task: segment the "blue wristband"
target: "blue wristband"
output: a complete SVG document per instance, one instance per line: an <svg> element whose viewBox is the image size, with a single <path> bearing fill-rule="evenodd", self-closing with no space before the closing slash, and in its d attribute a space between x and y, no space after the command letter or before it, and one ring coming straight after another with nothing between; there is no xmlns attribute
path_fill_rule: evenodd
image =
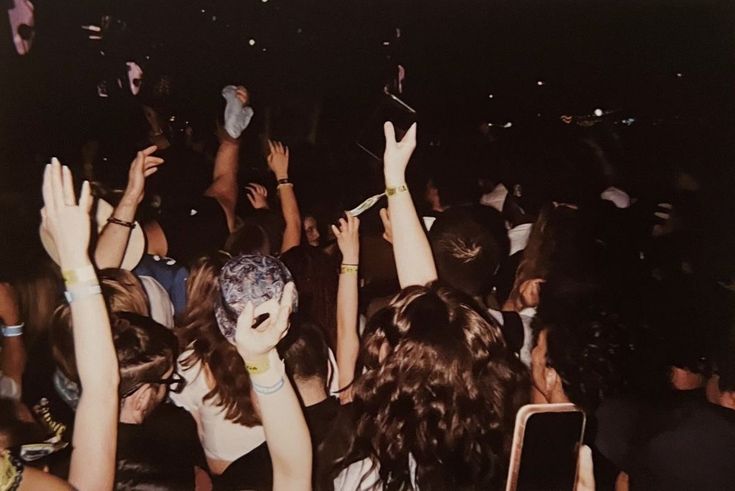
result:
<svg viewBox="0 0 735 491"><path fill-rule="evenodd" d="M72 288L67 289L64 293L67 302L71 304L73 302L84 298L103 293L99 284L89 284L82 286L76 286Z"/></svg>
<svg viewBox="0 0 735 491"><path fill-rule="evenodd" d="M272 394L278 391L285 385L285 381L282 376L281 379L272 386L263 386L253 383L252 384L254 391L259 394L266 395Z"/></svg>
<svg viewBox="0 0 735 491"><path fill-rule="evenodd" d="M22 322L17 325L6 326L2 326L2 333L3 337L15 337L19 336L23 334L24 323Z"/></svg>

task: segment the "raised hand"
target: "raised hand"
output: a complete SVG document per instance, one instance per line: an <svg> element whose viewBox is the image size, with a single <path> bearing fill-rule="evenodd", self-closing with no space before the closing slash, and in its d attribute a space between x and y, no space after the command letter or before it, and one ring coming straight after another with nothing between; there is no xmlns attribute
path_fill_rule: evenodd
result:
<svg viewBox="0 0 735 491"><path fill-rule="evenodd" d="M289 325L289 319L295 293L294 283L290 282L285 287L280 300L272 299L254 308L252 303L248 303L238 319L235 342L238 351L243 359L247 361L262 358L274 350L278 342L286 335ZM255 317L268 313L268 318L254 329Z"/></svg>
<svg viewBox="0 0 735 491"><path fill-rule="evenodd" d="M396 141L395 130L391 122L384 123L384 130L386 145L384 155L384 174L387 186L393 186L405 183L405 170L412 154L416 146L416 131L417 127L416 122L412 125L404 136L401 141Z"/></svg>
<svg viewBox="0 0 735 491"><path fill-rule="evenodd" d="M269 207L267 200L268 192L266 187L256 183L249 183L246 187L246 191L247 197L254 209L268 209Z"/></svg>
<svg viewBox="0 0 735 491"><path fill-rule="evenodd" d="M153 145L145 149L137 152L136 156L130 165L127 187L121 201L136 205L140 204L144 196L145 182L146 178L155 173L160 165L165 162L163 159L152 155L159 147Z"/></svg>
<svg viewBox="0 0 735 491"><path fill-rule="evenodd" d="M289 152L288 147L277 141L268 140L268 143L270 152L267 158L268 165L270 169L275 175L276 179L284 179L288 178Z"/></svg>
<svg viewBox="0 0 735 491"><path fill-rule="evenodd" d="M83 181L78 204L75 196L71 171L66 166L62 167L57 159L53 158L52 163L45 166L42 190L44 205L41 211L42 219L42 224L54 242L58 251L61 265L66 268L73 268L87 263L89 259L87 254L90 238L90 211L93 200L88 181Z"/></svg>
<svg viewBox="0 0 735 491"><path fill-rule="evenodd" d="M382 236L388 243L393 244L393 235L392 226L390 218L390 214L387 208L381 208L379 214L384 228L384 232Z"/></svg>
<svg viewBox="0 0 735 491"><path fill-rule="evenodd" d="M359 260L359 229L360 219L347 213L346 219L340 218L338 227L334 225L330 226L337 240L338 245L343 257L342 263L354 265L358 264Z"/></svg>
<svg viewBox="0 0 735 491"><path fill-rule="evenodd" d="M236 95L237 99L241 102L242 106L246 106L250 103L250 98L248 90L243 86L237 86L236 89Z"/></svg>

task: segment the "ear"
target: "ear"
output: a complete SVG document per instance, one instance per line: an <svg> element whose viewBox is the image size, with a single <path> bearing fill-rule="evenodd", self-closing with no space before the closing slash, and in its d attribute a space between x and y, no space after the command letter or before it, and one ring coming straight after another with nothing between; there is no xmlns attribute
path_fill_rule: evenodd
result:
<svg viewBox="0 0 735 491"><path fill-rule="evenodd" d="M150 384L145 384L138 390L130 396L131 400L131 407L136 411L142 412L147 409L153 394L152 388Z"/></svg>
<svg viewBox="0 0 735 491"><path fill-rule="evenodd" d="M533 279L526 280L522 282L519 288L519 298L522 308L531 307L535 307L539 305L540 291L540 287L544 280L540 278L531 278Z"/></svg>

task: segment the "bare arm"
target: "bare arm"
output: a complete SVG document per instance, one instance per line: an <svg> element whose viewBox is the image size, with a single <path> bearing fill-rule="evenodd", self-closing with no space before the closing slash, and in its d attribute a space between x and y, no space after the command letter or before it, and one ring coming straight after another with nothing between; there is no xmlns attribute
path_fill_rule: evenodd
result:
<svg viewBox="0 0 735 491"><path fill-rule="evenodd" d="M240 144L239 139L231 138L224 129L220 127L218 133L220 144L215 159L212 182L204 194L216 199L224 210L230 232L234 231L236 215L235 211L238 197L237 180L239 165L239 156ZM237 98L245 107L249 102L249 94L246 88L238 85L236 94Z"/></svg>
<svg viewBox="0 0 735 491"><path fill-rule="evenodd" d="M285 222L285 228L280 252L284 252L300 244L301 240L301 217L294 189L293 184L289 183L280 184L279 182L278 187L283 217ZM279 142L269 141L270 153L268 157L268 165L278 181L284 180L288 180L289 152L289 148Z"/></svg>
<svg viewBox="0 0 735 491"><path fill-rule="evenodd" d="M260 305L255 310L249 302L239 318L235 339L237 348L249 372L259 406L269 452L273 465L273 489L277 491L311 490L312 450L310 436L297 396L285 374L283 364L275 347L278 342L287 332L292 302L295 292L294 283L289 283L284 290L280 303L275 299ZM252 328L255 316L268 312L270 317L257 329Z"/></svg>
<svg viewBox="0 0 735 491"><path fill-rule="evenodd" d="M2 337L2 357L1 364L2 374L15 382L18 388L18 395L20 395L22 379L26 362L26 352L22 335ZM18 304L17 295L12 285L8 283L0 283L0 321L7 326L17 326L21 324L20 310Z"/></svg>
<svg viewBox="0 0 735 491"><path fill-rule="evenodd" d="M339 228L333 225L332 228L342 255L342 264L339 279L337 299L337 353L336 353L339 388L344 389L339 393L341 403L346 404L352 400L352 389L348 388L353 381L359 350L358 321L358 278L359 250L359 219L348 214L346 220L341 218Z"/></svg>
<svg viewBox="0 0 735 491"><path fill-rule="evenodd" d="M157 171L159 165L163 164L163 159L151 155L157 150L157 146L151 146L138 152L130 167L126 189L121 200L113 212L112 217L123 222L134 222L137 209L143 198L144 194L145 179ZM95 262L100 269L111 267L117 268L121 266L130 236L131 228L116 223L107 223L103 228L95 248Z"/></svg>
<svg viewBox="0 0 735 491"><path fill-rule="evenodd" d="M44 206L42 212L43 226L47 229L58 249L61 269L64 273L67 291L72 295L71 306L75 355L82 391L75 417L75 428L69 478L71 484L81 490L111 490L114 482L117 433L119 375L116 355L113 345L109 320L94 268L87 254L90 232L90 212L92 200L88 181L83 184L78 206L74 194L71 172L55 159L45 168L43 188Z"/></svg>
<svg viewBox="0 0 735 491"><path fill-rule="evenodd" d="M384 157L384 169L385 183L388 196L388 208L392 228L393 250L401 289L413 285L424 285L437 279L437 274L430 245L415 209L410 193L406 187L405 170L416 144L416 124L412 125L401 141L396 141L393 125L387 121L384 126L386 145Z"/></svg>

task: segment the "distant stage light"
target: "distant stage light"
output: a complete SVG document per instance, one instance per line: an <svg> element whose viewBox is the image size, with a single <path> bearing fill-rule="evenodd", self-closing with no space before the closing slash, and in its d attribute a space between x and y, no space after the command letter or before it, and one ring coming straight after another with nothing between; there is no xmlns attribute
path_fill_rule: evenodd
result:
<svg viewBox="0 0 735 491"><path fill-rule="evenodd" d="M256 42L254 38L250 38L248 42L248 43L250 46L254 46L256 43Z"/></svg>
<svg viewBox="0 0 735 491"><path fill-rule="evenodd" d="M603 110L598 108L594 110L594 115L598 117L601 117L603 114Z"/></svg>

